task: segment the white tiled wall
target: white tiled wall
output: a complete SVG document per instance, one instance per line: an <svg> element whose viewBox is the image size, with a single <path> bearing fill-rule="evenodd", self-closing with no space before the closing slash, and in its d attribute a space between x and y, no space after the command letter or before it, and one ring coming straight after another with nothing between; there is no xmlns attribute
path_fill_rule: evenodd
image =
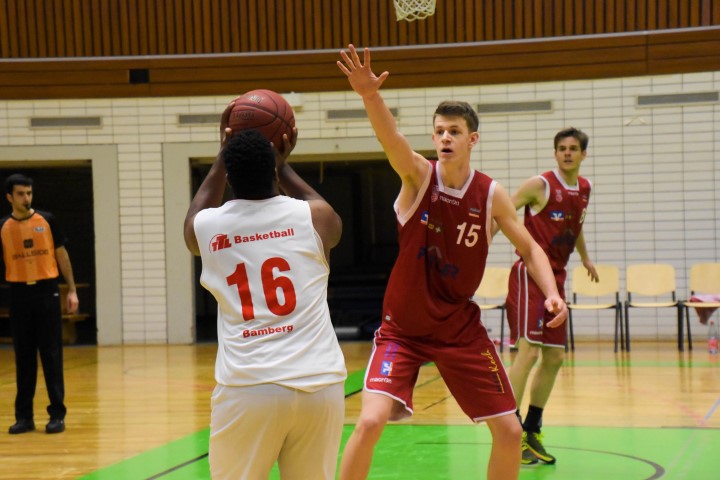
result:
<svg viewBox="0 0 720 480"><path fill-rule="evenodd" d="M634 262L664 262L676 266L679 296L686 296L688 268L696 261L720 261L720 104L637 108L636 95L720 91L720 72L602 80L384 91L388 105L399 108L398 124L407 136L431 135L431 115L439 101L452 98L476 103L552 100L555 111L545 114L490 115L481 117L481 141L473 156L474 166L490 175L512 192L527 177L554 167L552 138L559 129L572 125L590 134L590 146L581 173L593 181L594 190L585 226L588 248L593 261L619 265L624 279L624 266ZM188 188L165 179L163 167L163 145L178 143L215 142L218 135L215 126L178 127L177 114L219 113L230 97L196 97L190 98L0 101L0 146L46 147L56 145L116 145L118 177L121 272L121 309L122 333L115 343L166 343L174 318L168 318L168 306L175 296L190 296L191 292L169 291L166 264L187 259L166 258L167 238L178 233L166 231L165 190ZM359 138L373 136L367 121L325 122L326 109L363 108L360 99L350 90L343 92L302 94L303 106L295 115L302 140ZM675 333L674 311L633 311L631 327L633 338L672 338ZM78 116L99 115L103 120L102 128L30 129L28 116ZM612 332L611 312L576 317L575 330L578 337L609 337ZM499 235L492 248L489 265L506 266L515 261L511 246ZM574 254L570 269L579 262Z"/></svg>

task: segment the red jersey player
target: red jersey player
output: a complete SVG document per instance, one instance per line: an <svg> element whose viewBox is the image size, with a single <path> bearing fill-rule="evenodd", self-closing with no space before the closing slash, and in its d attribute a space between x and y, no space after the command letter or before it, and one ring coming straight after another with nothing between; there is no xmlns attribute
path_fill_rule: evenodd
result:
<svg viewBox="0 0 720 480"><path fill-rule="evenodd" d="M511 196L516 208L525 207L524 224L532 236L548 255L559 291L564 300L564 285L568 260L575 247L593 281L598 281L597 273L588 256L582 231L592 184L579 175L580 165L587 154L588 136L583 132L574 128L567 128L557 133L554 140L557 169L529 179ZM563 328L545 328L553 317L544 312L544 293L527 273L527 262L522 258L513 265L509 280L509 291L506 303L511 335L511 344L519 349L509 373L519 408L530 371L542 352L542 358L530 388L530 405L523 427L522 464L537 463L537 458L548 464L556 463L555 457L546 451L541 440L542 413L552 390L556 376L564 360L567 330Z"/></svg>
<svg viewBox="0 0 720 480"><path fill-rule="evenodd" d="M365 49L363 62L351 44L348 52L342 51L338 67L347 75L353 90L361 96L373 129L402 185L394 206L399 226L399 253L388 283L383 306L382 323L375 336L373 352L367 369L360 416L344 451L340 469L340 480L367 478L374 448L388 420L395 420L413 414L412 394L420 366L427 361L435 362L448 387L465 413L475 422L486 421L494 440L487 475L488 480L518 478L520 461L521 428L515 417L516 402L504 367L480 320L480 309L469 300L481 281L492 236L490 227L495 221L526 260L530 272L546 295L545 306L555 317L549 326L560 326L567 318L567 309L558 292L547 257L520 222L509 196L503 188L489 177L470 168L470 153L479 139L477 115L469 104L462 102L442 102L433 115L433 141L439 159L433 163L414 151L398 129L395 120L378 90L389 74L385 72L378 77L371 71L369 50Z"/></svg>

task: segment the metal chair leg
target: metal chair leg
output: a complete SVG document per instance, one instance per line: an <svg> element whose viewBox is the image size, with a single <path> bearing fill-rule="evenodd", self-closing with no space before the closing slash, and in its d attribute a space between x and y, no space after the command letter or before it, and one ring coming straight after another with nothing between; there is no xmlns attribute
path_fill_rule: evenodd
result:
<svg viewBox="0 0 720 480"><path fill-rule="evenodd" d="M625 316L624 320L625 334L625 351L628 352L630 351L629 325L629 307L627 303L626 302L625 309Z"/></svg>
<svg viewBox="0 0 720 480"><path fill-rule="evenodd" d="M683 326L682 309L680 305L678 305L677 310L677 333L678 351L683 352L684 350L684 333Z"/></svg>
<svg viewBox="0 0 720 480"><path fill-rule="evenodd" d="M691 351L693 350L691 328L690 316L688 307L685 307L685 319L686 323L687 335L688 350Z"/></svg>
<svg viewBox="0 0 720 480"><path fill-rule="evenodd" d="M622 323L619 316L620 310L619 311L617 304L616 306L615 318L614 339L614 352L617 353L618 349L618 335L619 331L622 332Z"/></svg>

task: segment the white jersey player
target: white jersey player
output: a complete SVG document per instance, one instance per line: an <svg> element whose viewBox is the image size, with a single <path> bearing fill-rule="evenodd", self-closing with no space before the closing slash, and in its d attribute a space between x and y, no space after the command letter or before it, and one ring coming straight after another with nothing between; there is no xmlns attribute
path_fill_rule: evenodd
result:
<svg viewBox="0 0 720 480"><path fill-rule="evenodd" d="M221 124L223 147L192 202L184 226L185 241L190 251L202 259L201 283L218 301L218 350L215 372L217 385L213 393L209 458L212 478L217 479L266 479L276 460L283 479L334 479L344 414L344 381L346 374L343 355L331 324L327 303L328 263L330 249L339 242L342 222L332 208L284 162L295 143L296 133L285 142L284 155L276 154L269 142L252 129L225 136L225 128L232 103L225 112ZM220 206L226 177L236 198Z"/></svg>

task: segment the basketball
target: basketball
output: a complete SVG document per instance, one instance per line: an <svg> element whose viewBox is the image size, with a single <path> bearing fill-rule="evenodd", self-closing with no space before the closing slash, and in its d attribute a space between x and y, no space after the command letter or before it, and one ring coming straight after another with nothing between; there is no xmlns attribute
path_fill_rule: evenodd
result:
<svg viewBox="0 0 720 480"><path fill-rule="evenodd" d="M235 99L235 104L231 112L228 126L234 131L253 129L258 131L278 149L281 153L284 147L283 134L287 134L290 139L295 123L294 114L291 107L281 95L271 90L257 89L245 93Z"/></svg>

